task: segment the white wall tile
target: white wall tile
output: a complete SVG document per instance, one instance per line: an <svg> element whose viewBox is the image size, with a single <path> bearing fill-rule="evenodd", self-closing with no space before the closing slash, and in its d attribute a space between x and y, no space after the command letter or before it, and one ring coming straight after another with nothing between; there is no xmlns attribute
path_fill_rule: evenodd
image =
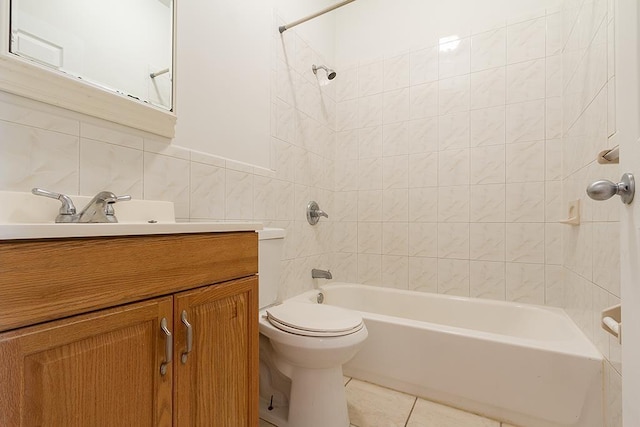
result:
<svg viewBox="0 0 640 427"><path fill-rule="evenodd" d="M434 117L435 118L430 118L410 121L408 125L409 133L409 141L408 143L409 153L414 153L433 152L438 150L438 118Z"/></svg>
<svg viewBox="0 0 640 427"><path fill-rule="evenodd" d="M377 94L358 99L358 123L359 127L369 127L382 125L383 121L383 101L382 94ZM338 114L338 123L337 130L344 130L339 125L339 121L340 115ZM340 112L340 104L338 104L338 113Z"/></svg>
<svg viewBox="0 0 640 427"><path fill-rule="evenodd" d="M445 258L462 259L469 260L470 230L469 223L438 223L438 258Z"/></svg>
<svg viewBox="0 0 640 427"><path fill-rule="evenodd" d="M383 285L406 290L408 289L409 277L409 266L408 257L402 256L382 255L382 281Z"/></svg>
<svg viewBox="0 0 640 427"><path fill-rule="evenodd" d="M408 122L405 121L396 123L383 125L383 137L382 156L394 156L408 154L409 148L409 126Z"/></svg>
<svg viewBox="0 0 640 427"><path fill-rule="evenodd" d="M377 158L382 157L383 139L383 130L382 126L376 126L363 128L357 130L358 155L356 158L364 159L369 158Z"/></svg>
<svg viewBox="0 0 640 427"><path fill-rule="evenodd" d="M471 38L464 38L462 39L440 43L439 48L439 78L441 79L470 73L471 42Z"/></svg>
<svg viewBox="0 0 640 427"><path fill-rule="evenodd" d="M409 172L409 155L398 155L400 156L384 157L383 160L383 189L389 189L408 188Z"/></svg>
<svg viewBox="0 0 640 427"><path fill-rule="evenodd" d="M374 254L382 254L382 222L358 222L357 229L357 253Z"/></svg>
<svg viewBox="0 0 640 427"><path fill-rule="evenodd" d="M17 97L4 92L0 93L0 120L12 123L75 136L79 136L80 128L80 123L78 119L67 117L60 111L53 107L24 98Z"/></svg>
<svg viewBox="0 0 640 427"><path fill-rule="evenodd" d="M358 221L373 221L378 222L382 221L382 190L376 191L358 191Z"/></svg>
<svg viewBox="0 0 640 427"><path fill-rule="evenodd" d="M505 145L496 145L494 146L479 147L470 149L471 157L470 184L496 184L505 182Z"/></svg>
<svg viewBox="0 0 640 427"><path fill-rule="evenodd" d="M408 87L410 83L410 54L405 54L384 60L384 91L390 91L403 88Z"/></svg>
<svg viewBox="0 0 640 427"><path fill-rule="evenodd" d="M405 88L384 93L383 98L383 119L385 124L399 122L409 120L410 116L410 89Z"/></svg>
<svg viewBox="0 0 640 427"><path fill-rule="evenodd" d="M506 287L505 274L505 262L470 261L470 297L500 300L505 300Z"/></svg>
<svg viewBox="0 0 640 427"><path fill-rule="evenodd" d="M408 222L384 222L382 226L382 253L385 255L397 255L408 256Z"/></svg>
<svg viewBox="0 0 640 427"><path fill-rule="evenodd" d="M505 202L506 192L506 186L503 184L494 184L490 185L474 185L470 187L470 222L505 222L505 212L506 206Z"/></svg>
<svg viewBox="0 0 640 427"><path fill-rule="evenodd" d="M439 116L438 127L439 132L438 141L438 146L440 150L460 149L469 147L470 143L470 121L468 112L461 112L457 113Z"/></svg>
<svg viewBox="0 0 640 427"><path fill-rule="evenodd" d="M340 79L335 80L336 94L336 101L338 102L358 98L358 68L349 68L340 70Z"/></svg>
<svg viewBox="0 0 640 427"><path fill-rule="evenodd" d="M506 69L506 102L509 104L534 100L544 98L546 93L545 58L508 65Z"/></svg>
<svg viewBox="0 0 640 427"><path fill-rule="evenodd" d="M428 117L433 117L438 115L438 83L433 82L411 86L410 91L410 118L413 120Z"/></svg>
<svg viewBox="0 0 640 427"><path fill-rule="evenodd" d="M525 61L544 57L546 52L546 37L545 33L546 25L546 17L535 19L507 26L507 62L511 64Z"/></svg>
<svg viewBox="0 0 640 427"><path fill-rule="evenodd" d="M78 183L78 154L79 140L77 136L43 130L5 122L0 122L0 133L2 137L0 141L0 185L4 190L13 191L30 192L32 187L41 187L52 191L69 194L77 194L79 190Z"/></svg>
<svg viewBox="0 0 640 427"><path fill-rule="evenodd" d="M469 172L470 168L469 149L462 149L460 150L452 150L440 151L438 163L439 169L438 175L439 179L439 184L448 186L453 185L465 185L469 184Z"/></svg>
<svg viewBox="0 0 640 427"><path fill-rule="evenodd" d="M506 139L507 143L539 140L543 140L545 136L545 100L538 100L514 104L507 105L506 110Z"/></svg>
<svg viewBox="0 0 640 427"><path fill-rule="evenodd" d="M470 226L470 259L474 260L493 261L505 261L505 223L472 223Z"/></svg>
<svg viewBox="0 0 640 427"><path fill-rule="evenodd" d="M435 152L425 152L427 153L413 154L408 157L408 183L410 188L430 187L434 187L438 185L438 154Z"/></svg>
<svg viewBox="0 0 640 427"><path fill-rule="evenodd" d="M373 158L371 159L362 159L358 161L358 190L375 190L382 189L382 179L383 177L382 158Z"/></svg>
<svg viewBox="0 0 640 427"><path fill-rule="evenodd" d="M333 241L332 246L335 251L346 253L356 253L358 248L358 224L355 222L335 222L333 225L332 235L333 233Z"/></svg>
<svg viewBox="0 0 640 427"><path fill-rule="evenodd" d="M505 106L498 106L498 107L478 109L470 112L470 144L472 147L492 145L500 145L505 143Z"/></svg>
<svg viewBox="0 0 640 427"><path fill-rule="evenodd" d="M410 56L410 81L411 85L419 85L423 83L435 81L438 79L438 46L412 52Z"/></svg>
<svg viewBox="0 0 640 427"><path fill-rule="evenodd" d="M506 223L506 260L509 262L544 264L544 232L545 226L541 223Z"/></svg>
<svg viewBox="0 0 640 427"><path fill-rule="evenodd" d="M438 258L413 257L409 257L409 289L417 291L437 293L438 289L437 275L438 269Z"/></svg>
<svg viewBox="0 0 640 427"><path fill-rule="evenodd" d="M408 254L412 257L437 257L438 251L438 228L436 223L425 223L411 222L409 225L409 231Z"/></svg>
<svg viewBox="0 0 640 427"><path fill-rule="evenodd" d="M439 80L438 85L438 96L439 114L447 114L459 112L464 112L469 110L470 102L470 77L468 73L464 75Z"/></svg>
<svg viewBox="0 0 640 427"><path fill-rule="evenodd" d="M438 189L438 222L442 223L445 222L469 222L470 200L469 186L440 186Z"/></svg>
<svg viewBox="0 0 640 427"><path fill-rule="evenodd" d="M140 150L143 150L143 137L127 132L125 127L107 122L99 125L85 122L81 122L80 127L80 135L82 138L86 138Z"/></svg>
<svg viewBox="0 0 640 427"><path fill-rule="evenodd" d="M473 72L506 65L506 28L502 27L494 30L472 36L471 57L471 71Z"/></svg>
<svg viewBox="0 0 640 427"><path fill-rule="evenodd" d="M129 195L133 198L139 199L143 198L143 151L87 139L80 139L80 163L79 170L80 194L93 196L101 191L111 191L118 195Z"/></svg>
<svg viewBox="0 0 640 427"><path fill-rule="evenodd" d="M226 170L226 176L225 213L226 219L251 219L251 213L253 210L253 199L254 195L253 188L253 176L247 173L230 170Z"/></svg>
<svg viewBox="0 0 640 427"><path fill-rule="evenodd" d="M534 142L515 143L506 145L506 180L511 183L518 182L523 182L544 181L545 175L545 146L544 141L532 141Z"/></svg>
<svg viewBox="0 0 640 427"><path fill-rule="evenodd" d="M357 221L358 196L356 191L336 191L333 195L334 199L333 204L333 210L331 219L335 221Z"/></svg>
<svg viewBox="0 0 640 427"><path fill-rule="evenodd" d="M358 254L358 283L377 286L381 284L382 276L382 255L366 254Z"/></svg>
<svg viewBox="0 0 640 427"><path fill-rule="evenodd" d="M409 222L438 222L438 187L432 187L430 188L425 188L409 189Z"/></svg>
<svg viewBox="0 0 640 427"><path fill-rule="evenodd" d="M536 304L544 304L544 266L538 264L508 263L506 265L506 300L516 302Z"/></svg>
<svg viewBox="0 0 640 427"><path fill-rule="evenodd" d="M189 182L190 176L190 165L188 161L167 156L150 153L144 153L144 198L151 200L162 200L174 202L174 205L176 218L189 218L190 202ZM248 211L250 216L252 212L252 207Z"/></svg>
<svg viewBox="0 0 640 427"><path fill-rule="evenodd" d="M409 208L408 189L388 189L383 191L383 205L382 218L384 222L393 221L402 221L406 222L408 220Z"/></svg>
<svg viewBox="0 0 640 427"><path fill-rule="evenodd" d="M377 94L383 92L384 82L384 65L383 61L377 61L359 65L361 66L358 69L358 93L359 97L367 96Z"/></svg>
<svg viewBox="0 0 640 427"><path fill-rule="evenodd" d="M506 101L506 67L499 67L491 69L472 73L470 76L470 108L475 109L499 106L504 105Z"/></svg>
<svg viewBox="0 0 640 427"><path fill-rule="evenodd" d="M534 182L530 183L525 183L507 184L506 189L506 222L544 222L545 218L545 185L541 182Z"/></svg>
<svg viewBox="0 0 640 427"><path fill-rule="evenodd" d="M469 260L449 259L438 259L438 293L450 295L469 296L470 292L469 287L469 282L470 278L469 271Z"/></svg>

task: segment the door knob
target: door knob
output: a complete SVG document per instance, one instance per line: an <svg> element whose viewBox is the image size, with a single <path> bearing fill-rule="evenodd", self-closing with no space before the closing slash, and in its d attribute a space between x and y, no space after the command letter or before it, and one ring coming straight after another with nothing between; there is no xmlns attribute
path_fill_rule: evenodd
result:
<svg viewBox="0 0 640 427"><path fill-rule="evenodd" d="M606 200L616 195L620 195L622 202L629 205L633 200L635 191L635 184L633 175L629 173L624 173L619 183L614 183L608 180L599 180L592 183L588 186L586 191L590 198L594 200Z"/></svg>

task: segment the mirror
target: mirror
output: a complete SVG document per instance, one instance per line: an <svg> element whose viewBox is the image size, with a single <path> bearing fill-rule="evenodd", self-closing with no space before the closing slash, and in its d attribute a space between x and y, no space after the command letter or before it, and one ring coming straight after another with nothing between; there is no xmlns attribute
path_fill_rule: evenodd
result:
<svg viewBox="0 0 640 427"><path fill-rule="evenodd" d="M172 58L172 0L47 0L11 0L11 37L10 52L119 93L171 110L171 84L170 73Z"/></svg>
<svg viewBox="0 0 640 427"><path fill-rule="evenodd" d="M0 70L0 90L6 91L168 137L174 137L175 116L173 112L173 45L174 11L173 0L16 0L0 0Z"/></svg>

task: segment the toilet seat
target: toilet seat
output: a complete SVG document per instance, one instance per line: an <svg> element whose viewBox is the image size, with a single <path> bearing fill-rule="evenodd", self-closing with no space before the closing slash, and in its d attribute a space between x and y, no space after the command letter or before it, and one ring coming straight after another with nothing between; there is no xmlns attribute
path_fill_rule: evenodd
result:
<svg viewBox="0 0 640 427"><path fill-rule="evenodd" d="M311 337L337 337L351 334L361 329L364 325L362 317L353 312L338 307L320 304L297 302L289 301L266 310L268 321L275 327L286 332Z"/></svg>

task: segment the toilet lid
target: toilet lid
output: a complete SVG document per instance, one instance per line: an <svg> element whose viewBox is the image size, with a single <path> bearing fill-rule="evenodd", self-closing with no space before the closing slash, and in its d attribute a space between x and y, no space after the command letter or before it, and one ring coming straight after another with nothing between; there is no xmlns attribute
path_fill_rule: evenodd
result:
<svg viewBox="0 0 640 427"><path fill-rule="evenodd" d="M362 318L354 312L333 306L318 304L295 302L290 301L277 306L271 307L266 310L268 319L272 325L284 331L300 335L311 336L324 336L326 337L347 335L355 332L362 328L364 324Z"/></svg>

